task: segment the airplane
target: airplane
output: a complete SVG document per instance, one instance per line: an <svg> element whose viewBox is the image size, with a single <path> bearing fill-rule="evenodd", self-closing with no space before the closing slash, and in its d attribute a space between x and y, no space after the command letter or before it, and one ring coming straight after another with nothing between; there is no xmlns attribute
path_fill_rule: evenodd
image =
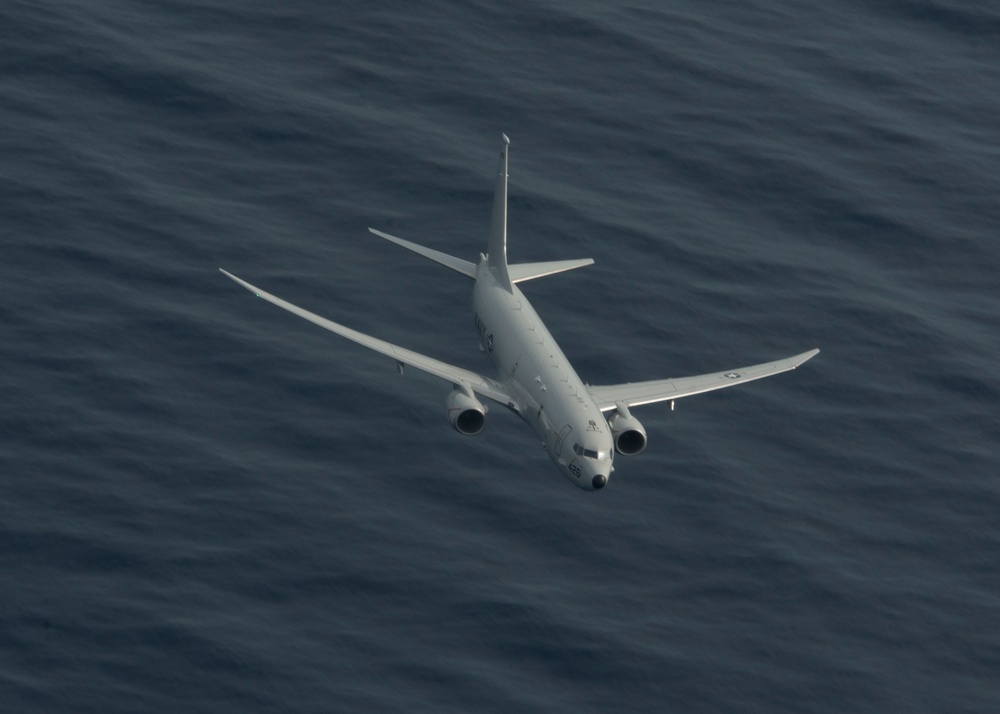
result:
<svg viewBox="0 0 1000 714"><path fill-rule="evenodd" d="M613 471L615 453L628 456L641 454L648 444L645 428L631 412L632 408L669 400L672 410L676 399L739 385L794 369L817 354L818 348L772 362L696 376L600 386L584 384L517 284L593 264L592 258L509 265L507 258L508 136L502 134L487 250L473 263L371 228L370 232L472 279L474 319L481 346L496 368L496 378L458 367L362 333L280 299L220 268L221 272L257 296L315 324L394 360L401 374L408 365L452 384L446 399L447 416L453 428L465 435L477 435L484 429L487 407L479 398L495 402L514 412L532 428L558 469L575 485L590 492L605 488Z"/></svg>

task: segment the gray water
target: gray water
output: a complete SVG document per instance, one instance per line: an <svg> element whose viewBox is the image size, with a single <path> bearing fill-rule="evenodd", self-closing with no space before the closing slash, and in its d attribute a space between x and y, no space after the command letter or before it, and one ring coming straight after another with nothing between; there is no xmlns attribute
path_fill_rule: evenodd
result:
<svg viewBox="0 0 1000 714"><path fill-rule="evenodd" d="M1000 8L991 3L926 0L808 4L783 1L563 3L203 2L8 2L0 12L0 573L0 710L14 712L474 711L991 712L1000 709L1000 547L998 458ZM516 262L593 256L596 266L527 284L524 289L584 379L594 385L727 369L820 347L824 352L796 372L724 392L636 410L651 440L641 457L619 457L609 488L588 495L565 481L517 417L495 408L479 438L457 435L443 416L447 385L407 371L252 297L217 273L221 266L282 297L353 327L456 364L483 371L465 279L367 234L370 225L469 260L485 249L499 132L511 136L509 253Z"/></svg>

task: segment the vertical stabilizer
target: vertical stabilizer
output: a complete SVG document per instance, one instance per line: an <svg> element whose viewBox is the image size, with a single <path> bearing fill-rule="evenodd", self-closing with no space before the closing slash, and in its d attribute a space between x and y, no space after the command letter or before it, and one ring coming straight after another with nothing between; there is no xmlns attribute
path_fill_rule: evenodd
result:
<svg viewBox="0 0 1000 714"><path fill-rule="evenodd" d="M502 133L503 144L500 153L495 190L490 233L488 247L488 263L500 284L508 290L512 291L512 284L508 273L506 244L507 234L507 198L509 138Z"/></svg>

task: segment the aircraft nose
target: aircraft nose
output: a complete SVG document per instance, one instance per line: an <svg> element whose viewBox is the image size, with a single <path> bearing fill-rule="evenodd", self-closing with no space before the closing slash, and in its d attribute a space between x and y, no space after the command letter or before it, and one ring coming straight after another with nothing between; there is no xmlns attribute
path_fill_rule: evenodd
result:
<svg viewBox="0 0 1000 714"><path fill-rule="evenodd" d="M607 484L608 478L605 474L599 474L594 476L592 480L593 489L597 490L601 489Z"/></svg>

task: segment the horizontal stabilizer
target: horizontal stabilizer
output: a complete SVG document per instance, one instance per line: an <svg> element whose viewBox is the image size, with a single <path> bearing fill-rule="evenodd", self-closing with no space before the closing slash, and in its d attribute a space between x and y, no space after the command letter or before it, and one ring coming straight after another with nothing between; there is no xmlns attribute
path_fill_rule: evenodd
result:
<svg viewBox="0 0 1000 714"><path fill-rule="evenodd" d="M582 259L516 264L507 266L511 282L516 283L555 274L594 264L594 259Z"/></svg>
<svg viewBox="0 0 1000 714"><path fill-rule="evenodd" d="M370 232L416 253L422 256L447 267L466 276L474 279L476 274L476 266L472 263L426 247L422 246L374 229L369 227Z"/></svg>

